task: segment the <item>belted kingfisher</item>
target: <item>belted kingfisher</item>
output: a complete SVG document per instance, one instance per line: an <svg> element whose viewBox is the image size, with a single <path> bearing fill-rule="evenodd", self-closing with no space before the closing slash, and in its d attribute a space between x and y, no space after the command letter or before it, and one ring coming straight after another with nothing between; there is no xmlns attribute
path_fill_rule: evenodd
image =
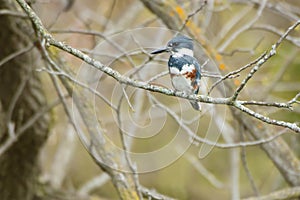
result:
<svg viewBox="0 0 300 200"><path fill-rule="evenodd" d="M189 38L181 35L173 37L168 43L166 47L152 51L151 54L157 54L165 52L170 52L171 54L169 58L168 65L169 72L171 77L171 81L173 86L175 90L182 91L188 94L198 94L201 75L200 66L197 60L193 55L194 54L193 49L193 41ZM202 110L199 102L190 100L192 107L196 110Z"/></svg>

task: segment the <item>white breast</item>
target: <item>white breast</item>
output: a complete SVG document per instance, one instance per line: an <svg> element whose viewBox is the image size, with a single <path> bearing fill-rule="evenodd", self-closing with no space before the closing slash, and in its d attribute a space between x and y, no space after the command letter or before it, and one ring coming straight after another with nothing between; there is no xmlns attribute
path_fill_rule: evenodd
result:
<svg viewBox="0 0 300 200"><path fill-rule="evenodd" d="M192 93L193 88L192 88L190 79L186 79L184 76L180 75L175 75L173 76L172 77L172 84L175 89L179 91L184 91L190 94L191 93Z"/></svg>

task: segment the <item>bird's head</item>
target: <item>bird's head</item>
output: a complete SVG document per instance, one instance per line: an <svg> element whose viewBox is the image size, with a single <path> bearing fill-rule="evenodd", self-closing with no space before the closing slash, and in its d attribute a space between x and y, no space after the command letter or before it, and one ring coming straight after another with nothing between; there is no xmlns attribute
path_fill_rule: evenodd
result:
<svg viewBox="0 0 300 200"><path fill-rule="evenodd" d="M193 41L192 39L185 36L180 35L173 38L168 42L166 47L152 51L151 54L157 54L165 52L169 52L174 55L174 54L178 54L185 55L193 56Z"/></svg>

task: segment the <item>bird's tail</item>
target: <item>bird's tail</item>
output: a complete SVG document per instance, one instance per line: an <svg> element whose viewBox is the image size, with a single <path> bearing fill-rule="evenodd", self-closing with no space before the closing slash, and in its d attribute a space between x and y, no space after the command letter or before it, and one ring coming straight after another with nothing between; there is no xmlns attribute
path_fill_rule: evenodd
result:
<svg viewBox="0 0 300 200"><path fill-rule="evenodd" d="M190 101L191 104L194 109L198 111L201 111L201 107L200 102L194 101Z"/></svg>

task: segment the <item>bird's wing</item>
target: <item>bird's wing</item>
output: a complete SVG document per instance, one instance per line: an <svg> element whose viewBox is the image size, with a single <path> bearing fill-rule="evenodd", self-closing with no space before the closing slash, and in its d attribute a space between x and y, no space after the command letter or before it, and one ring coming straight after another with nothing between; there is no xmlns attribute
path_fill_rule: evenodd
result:
<svg viewBox="0 0 300 200"><path fill-rule="evenodd" d="M187 63L194 66L196 70L196 74L194 78L192 79L192 83L194 90L195 88L194 93L197 94L198 94L200 82L201 76L201 70L200 65L197 59L194 57L188 56L186 55L182 57L185 59L185 63Z"/></svg>

